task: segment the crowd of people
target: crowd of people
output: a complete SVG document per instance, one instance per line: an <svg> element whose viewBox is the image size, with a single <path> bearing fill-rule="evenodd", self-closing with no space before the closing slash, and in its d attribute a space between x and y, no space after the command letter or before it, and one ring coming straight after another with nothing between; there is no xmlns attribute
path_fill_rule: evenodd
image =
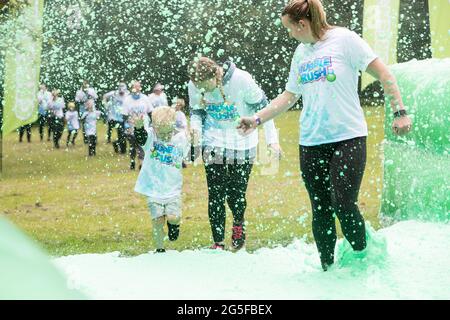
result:
<svg viewBox="0 0 450 320"><path fill-rule="evenodd" d="M281 14L282 25L299 44L293 56L289 78L284 91L270 102L251 74L239 68L231 60L221 64L206 57L195 58L189 65L187 72L190 79L188 86L190 113L190 130L183 114L184 101L178 100L175 107L169 107L161 85L156 85L151 96L143 95L140 81L133 82L130 93L122 82L116 91L108 92L103 98L106 108L109 142L112 130L116 127L118 139L112 143L116 152L126 152L126 140L130 147L130 168L134 170L136 154L141 168L134 190L146 197L153 224L153 234L158 254L165 251L163 226L167 223L169 241L175 241L179 237L182 206L182 164L191 149L191 154L203 156L208 192L208 213L213 240L212 249L225 250L225 203L229 206L233 216L231 244L233 249L238 250L244 247L246 240L246 193L258 143L257 127L263 125L268 146L279 157L282 153L273 118L288 110L303 96L303 107L300 120L299 159L301 175L309 195L312 209L312 228L323 270L327 270L334 265L334 251L337 237L335 219L339 219L345 237L352 246L354 257L364 259L371 241L357 203L366 161L367 126L358 96L358 72L367 71L381 82L394 114L392 129L396 135L405 135L411 130L412 124L407 114L394 76L361 37L348 29L329 25L320 0L291 0ZM42 140L44 124L49 122L55 146L58 147L65 120L68 124L68 143L74 143L78 129L82 127L84 140L89 146L89 155L95 155L96 135L96 122L100 115L95 106L97 94L86 81L75 97L78 108L71 102L65 115L64 101L57 89L48 94L44 85L39 93L40 134Z"/></svg>
<svg viewBox="0 0 450 320"><path fill-rule="evenodd" d="M67 148L74 146L80 132L83 142L87 146L88 156L96 156L98 122L101 118L107 126L105 139L108 144L112 144L115 153L126 154L128 146L130 157L130 169L134 170L136 166L136 154L141 163L143 159L143 150L136 142L134 135L134 128L130 121L130 115L136 115L151 114L153 110L161 106L168 106L169 103L162 84L158 83L154 86L152 93L148 95L142 93L141 83L137 81L132 82L130 92L125 82L120 82L117 89L106 93L100 101L96 90L85 80L80 88L76 92L74 99L68 102L67 104L59 89L48 90L46 84L41 84L37 94L38 104L38 121L40 141L44 141L45 131L47 135L47 141L52 141L54 148L59 149L64 132L68 133L64 144ZM176 109L178 125L187 128L187 120L184 113L185 103L184 99L176 99L176 103L171 107ZM19 128L19 142L22 142L26 132L27 141L31 143L31 131L32 123ZM117 139L112 141L113 131L116 131ZM139 167L143 166L140 162Z"/></svg>

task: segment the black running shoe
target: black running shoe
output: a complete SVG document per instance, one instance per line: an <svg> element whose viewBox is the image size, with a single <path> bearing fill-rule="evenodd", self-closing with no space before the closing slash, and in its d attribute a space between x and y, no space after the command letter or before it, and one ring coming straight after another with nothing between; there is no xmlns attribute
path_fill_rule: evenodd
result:
<svg viewBox="0 0 450 320"><path fill-rule="evenodd" d="M130 170L135 170L135 163L133 160L130 164Z"/></svg>
<svg viewBox="0 0 450 320"><path fill-rule="evenodd" d="M164 249L156 249L154 253L164 253L167 251Z"/></svg>
<svg viewBox="0 0 450 320"><path fill-rule="evenodd" d="M180 225L174 225L167 222L168 230L168 236L170 241L174 241L178 239L180 231L179 229Z"/></svg>

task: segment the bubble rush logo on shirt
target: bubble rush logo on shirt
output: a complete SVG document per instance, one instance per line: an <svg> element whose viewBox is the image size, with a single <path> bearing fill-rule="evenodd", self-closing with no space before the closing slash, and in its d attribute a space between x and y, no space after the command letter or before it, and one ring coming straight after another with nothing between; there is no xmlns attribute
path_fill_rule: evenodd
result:
<svg viewBox="0 0 450 320"><path fill-rule="evenodd" d="M329 82L333 82L336 80L336 76L332 67L332 60L330 56L319 58L314 60L303 63L300 67L300 71L299 84L305 84L322 80L323 81L328 80Z"/></svg>
<svg viewBox="0 0 450 320"><path fill-rule="evenodd" d="M239 118L239 115L235 106L234 105L220 104L209 104L206 108L206 112L214 119L217 121L234 121L235 119Z"/></svg>
<svg viewBox="0 0 450 320"><path fill-rule="evenodd" d="M165 165L173 166L179 169L180 168L180 164L176 163L176 159L178 158L178 154L177 150L175 146L170 144L166 145L161 143L154 143L154 146L151 152L151 158L152 158L160 162Z"/></svg>

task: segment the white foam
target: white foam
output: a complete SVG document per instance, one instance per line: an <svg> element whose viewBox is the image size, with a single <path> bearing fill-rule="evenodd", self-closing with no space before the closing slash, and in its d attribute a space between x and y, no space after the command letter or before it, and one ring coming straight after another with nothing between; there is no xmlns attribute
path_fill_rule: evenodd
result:
<svg viewBox="0 0 450 320"><path fill-rule="evenodd" d="M129 258L118 257L120 253L75 255L54 259L54 263L66 273L71 286L81 290L94 299L355 299L450 299L450 225L412 221L406 221L378 231L386 237L388 245L388 256L384 265L371 265L364 271L347 269L336 269L326 273L321 271L317 251L314 244L307 244L299 239L289 246L270 249L261 249L251 254L243 251L236 253L205 250L180 252L170 251L165 254L155 254L151 253Z"/></svg>

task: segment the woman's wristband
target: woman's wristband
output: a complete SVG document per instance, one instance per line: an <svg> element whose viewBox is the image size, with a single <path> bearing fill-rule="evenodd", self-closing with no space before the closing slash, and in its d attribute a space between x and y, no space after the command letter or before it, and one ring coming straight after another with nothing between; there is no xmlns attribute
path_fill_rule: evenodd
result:
<svg viewBox="0 0 450 320"><path fill-rule="evenodd" d="M253 117L255 121L257 128L260 124L261 125L262 122L260 117L259 116L255 114Z"/></svg>

